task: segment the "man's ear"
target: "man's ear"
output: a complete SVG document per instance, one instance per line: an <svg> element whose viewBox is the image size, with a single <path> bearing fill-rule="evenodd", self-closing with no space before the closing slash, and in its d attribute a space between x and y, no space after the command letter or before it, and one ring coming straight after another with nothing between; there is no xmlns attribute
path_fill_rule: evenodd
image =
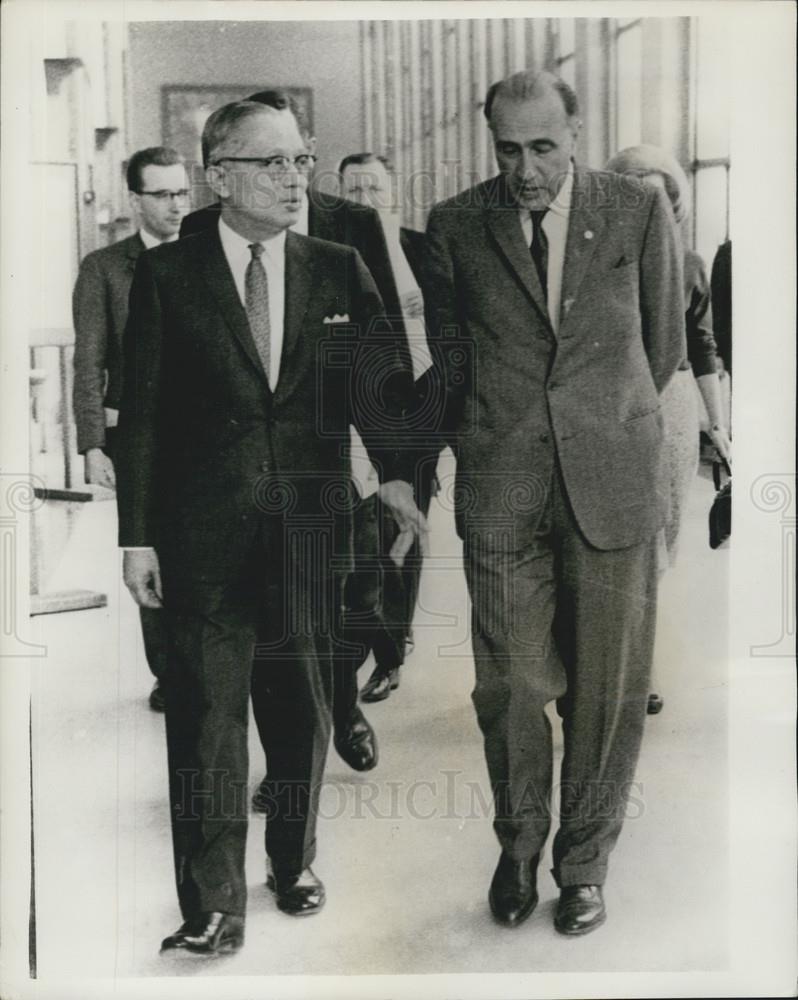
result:
<svg viewBox="0 0 798 1000"><path fill-rule="evenodd" d="M226 171L220 164L212 164L205 168L205 175L207 183L218 197L225 198L229 195L229 190Z"/></svg>

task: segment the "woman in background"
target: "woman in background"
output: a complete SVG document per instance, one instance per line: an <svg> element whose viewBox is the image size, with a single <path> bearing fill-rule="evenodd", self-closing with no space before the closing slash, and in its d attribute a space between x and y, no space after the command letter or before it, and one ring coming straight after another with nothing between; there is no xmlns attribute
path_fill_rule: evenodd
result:
<svg viewBox="0 0 798 1000"><path fill-rule="evenodd" d="M670 483L671 516L664 529L664 543L668 558L663 560L663 569L675 563L682 513L698 467L700 436L699 402L693 382L697 383L708 417L707 432L715 448L726 461L730 461L730 439L725 417L717 365L717 351L712 329L709 283L702 258L691 249L684 248L684 288L687 354L660 397L664 423L664 448ZM609 171L635 176L646 183L663 189L668 196L677 224L683 224L690 216L690 192L687 177L676 159L664 150L652 145L640 145L625 149L611 158L606 167ZM648 713L657 715L664 703L658 692L649 696ZM654 677L652 685L655 693L659 685Z"/></svg>

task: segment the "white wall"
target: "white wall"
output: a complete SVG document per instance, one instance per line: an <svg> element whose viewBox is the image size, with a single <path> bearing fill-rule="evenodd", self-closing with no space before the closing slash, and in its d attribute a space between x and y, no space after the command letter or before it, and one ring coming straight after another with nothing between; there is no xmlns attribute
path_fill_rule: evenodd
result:
<svg viewBox="0 0 798 1000"><path fill-rule="evenodd" d="M333 169L342 156L364 148L359 30L356 22L142 22L129 24L129 72L131 123L131 150L161 143L161 86L168 84L244 84L259 89L281 85L308 86L313 89L313 113L320 172Z"/></svg>

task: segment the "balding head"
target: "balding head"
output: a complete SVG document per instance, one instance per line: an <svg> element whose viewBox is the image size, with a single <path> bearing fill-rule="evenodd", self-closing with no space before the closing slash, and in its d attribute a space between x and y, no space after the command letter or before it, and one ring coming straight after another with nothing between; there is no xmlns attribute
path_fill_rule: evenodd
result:
<svg viewBox="0 0 798 1000"><path fill-rule="evenodd" d="M275 121L291 122L296 130L296 122L289 108L277 109L270 105L264 103L247 100L231 103L220 107L210 115L205 124L201 139L203 163L206 168L222 151L230 155L234 154L237 141L236 136L246 131L247 124L251 119L266 118Z"/></svg>
<svg viewBox="0 0 798 1000"><path fill-rule="evenodd" d="M499 101L525 102L542 98L549 94L556 94L562 102L564 112L567 118L572 119L578 117L579 111L576 94L566 82L554 74L547 71L538 71L524 70L494 84L488 90L484 106L484 115L491 124L494 104Z"/></svg>
<svg viewBox="0 0 798 1000"><path fill-rule="evenodd" d="M499 169L506 178L508 190L520 207L529 210L546 210L557 195L570 167L580 123L576 115L578 109L575 96L568 85L552 74L524 72L514 75L494 85L488 93L485 110L493 136L494 148Z"/></svg>

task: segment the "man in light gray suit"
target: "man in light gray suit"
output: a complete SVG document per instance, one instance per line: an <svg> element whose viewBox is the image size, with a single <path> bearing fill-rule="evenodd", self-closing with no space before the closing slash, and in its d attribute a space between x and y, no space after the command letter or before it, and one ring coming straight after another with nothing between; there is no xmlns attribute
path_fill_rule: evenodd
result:
<svg viewBox="0 0 798 1000"><path fill-rule="evenodd" d="M564 729L560 824L553 846L553 875L561 891L554 924L562 934L580 935L599 927L606 915L602 889L612 848L620 832L643 732L655 626L657 567L655 538L666 514L667 492L661 461L662 425L658 398L684 353L680 251L668 206L662 194L627 178L575 168L573 158L580 125L576 97L565 82L548 73L521 72L490 87L485 108L501 173L435 207L429 219L424 295L437 383L439 428L457 456L457 526L464 543L465 569L473 606L472 630L476 672L474 700L494 795L495 827L502 850L488 898L496 920L513 927L529 916L537 902L536 870L549 830L553 740L544 706L557 698Z"/></svg>

